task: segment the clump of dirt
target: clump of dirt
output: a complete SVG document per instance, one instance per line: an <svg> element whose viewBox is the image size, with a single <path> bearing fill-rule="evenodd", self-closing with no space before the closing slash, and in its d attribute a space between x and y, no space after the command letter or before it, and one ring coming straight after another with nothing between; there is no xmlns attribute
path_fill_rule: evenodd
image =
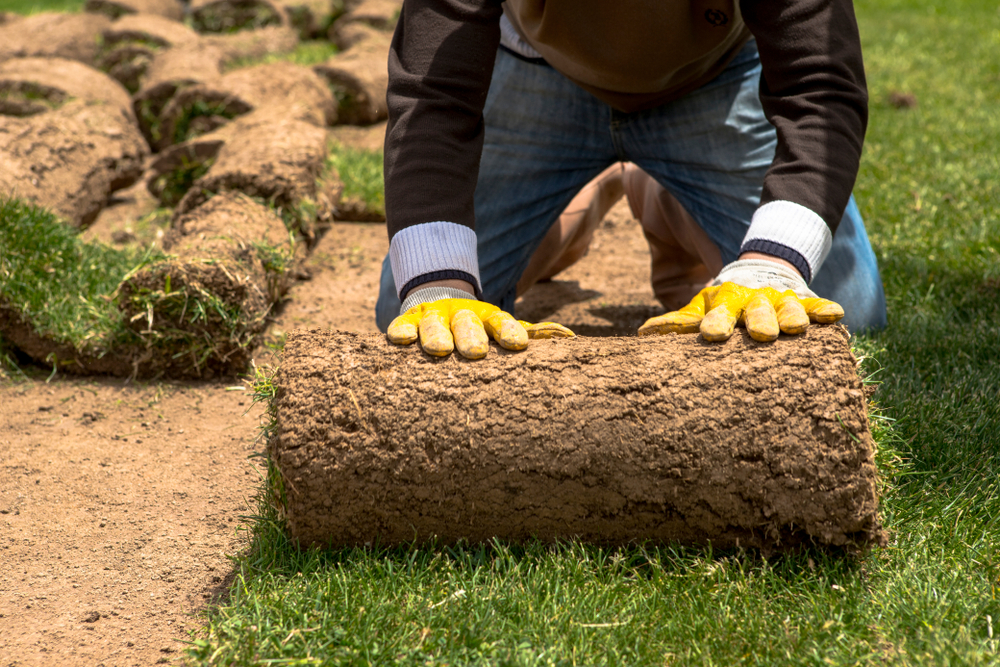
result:
<svg viewBox="0 0 1000 667"><path fill-rule="evenodd" d="M743 333L724 344L711 344L694 335L533 341L524 352L510 353L495 347L486 359L471 363L456 356L432 359L417 348L390 345L383 336L314 331L290 333L274 383L276 430L268 449L281 474L282 508L291 537L306 545L394 544L435 538L445 542L577 538L593 543L620 544L649 539L780 549L800 545L865 547L886 541L877 516L876 475L864 393L844 328L814 326L805 334L760 345Z"/></svg>
<svg viewBox="0 0 1000 667"><path fill-rule="evenodd" d="M889 93L888 98L889 104L895 108L900 109L909 109L917 107L917 100L916 96L912 94L894 90Z"/></svg>
<svg viewBox="0 0 1000 667"><path fill-rule="evenodd" d="M387 63L392 34L363 26L361 38L355 39L347 51L336 55L323 64L317 66L313 69L326 80L338 103L338 118L340 122L355 125L368 125L387 119L386 93L387 89Z"/></svg>
<svg viewBox="0 0 1000 667"><path fill-rule="evenodd" d="M176 0L85 0L84 11L106 15L113 19L118 19L125 16L141 14L161 16L176 21L182 21L184 17L184 7Z"/></svg>
<svg viewBox="0 0 1000 667"><path fill-rule="evenodd" d="M162 243L164 251L175 257L148 266L127 277L119 288L119 304L126 322L146 343L146 349L137 362L139 375L148 376L155 373L177 378L192 377L236 376L248 367L258 335L264 330L271 309L288 288L296 260L296 243L275 212L242 193L226 193L217 195L189 213L177 217Z"/></svg>
<svg viewBox="0 0 1000 667"><path fill-rule="evenodd" d="M157 53L173 46L193 45L199 38L197 33L178 21L152 14L126 15L103 32L101 49L97 61L97 66L121 83L128 90L134 94L138 91L151 64Z"/></svg>
<svg viewBox="0 0 1000 667"><path fill-rule="evenodd" d="M76 60L92 66L95 62L100 34L111 24L111 19L106 16L90 13L66 13L42 12L0 25L0 61L21 57L56 57Z"/></svg>
<svg viewBox="0 0 1000 667"><path fill-rule="evenodd" d="M141 176L148 147L135 124L127 94L119 84L104 74L76 62L62 59L29 58L9 61L0 65L0 88L20 94L21 99L8 97L6 107L28 117L0 117L0 153L4 158L0 165L0 192L35 202L57 212L74 226L83 227L93 221L113 191L129 186Z"/></svg>

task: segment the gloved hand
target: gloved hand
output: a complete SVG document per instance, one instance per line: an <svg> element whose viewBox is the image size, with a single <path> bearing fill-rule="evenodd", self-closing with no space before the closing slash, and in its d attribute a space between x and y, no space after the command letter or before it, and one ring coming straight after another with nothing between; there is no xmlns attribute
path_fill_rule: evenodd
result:
<svg viewBox="0 0 1000 667"><path fill-rule="evenodd" d="M469 359L485 358L489 348L489 336L502 347L509 350L521 350L526 348L529 339L574 337L574 333L564 326L550 322L533 324L517 320L494 305L473 299L455 298L445 298L413 306L392 321L387 330L387 336L390 342L402 345L411 344L419 338L422 349L432 356L447 356L456 348L461 355Z"/></svg>
<svg viewBox="0 0 1000 667"><path fill-rule="evenodd" d="M844 316L843 308L835 302L820 298L810 290L803 279L793 271L778 263L760 259L747 259L734 262L726 266L712 284L699 292L691 302L680 310L649 319L638 331L639 335L700 332L705 339L711 341L724 341L731 337L737 323L744 324L750 336L759 342L775 341L781 331L787 334L799 334L805 331L810 322L831 323L838 321Z"/></svg>

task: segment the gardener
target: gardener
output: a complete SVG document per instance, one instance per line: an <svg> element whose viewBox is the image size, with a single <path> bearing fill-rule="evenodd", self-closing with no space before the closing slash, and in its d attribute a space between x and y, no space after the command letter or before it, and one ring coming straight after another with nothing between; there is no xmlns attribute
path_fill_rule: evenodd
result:
<svg viewBox="0 0 1000 667"><path fill-rule="evenodd" d="M571 199L594 177L616 161L632 161L671 193L711 240L726 263L710 288L681 311L649 320L639 333L699 330L709 339L725 339L747 305L747 328L765 341L784 312L798 323L781 330L801 331L802 305L820 322L837 318L838 303L846 305L845 323L853 331L885 326L885 303L876 261L851 191L856 177L867 119L867 95L858 33L851 0L665 0L655 3L547 0L407 0L397 26L389 61L389 123L385 155L386 202L390 250L384 265L376 320L383 331L403 311L434 311L434 317L405 317L389 334L394 342L408 342L426 327L439 340L451 328L480 340L483 319L497 336L524 345L511 317L518 282L537 247ZM789 289L806 301L778 301ZM499 307L473 306L457 298L477 299ZM721 302L726 312L702 316ZM463 310L458 326L450 321L457 310ZM837 303L814 301L815 292ZM432 352L447 354L449 341Z"/></svg>

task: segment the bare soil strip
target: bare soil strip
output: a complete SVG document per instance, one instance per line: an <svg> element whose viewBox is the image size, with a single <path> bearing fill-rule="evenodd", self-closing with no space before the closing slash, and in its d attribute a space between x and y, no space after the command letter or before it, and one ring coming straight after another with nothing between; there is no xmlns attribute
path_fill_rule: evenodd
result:
<svg viewBox="0 0 1000 667"><path fill-rule="evenodd" d="M198 611L225 591L231 566L226 556L242 548L237 529L256 479L251 460L258 410L243 414L250 403L244 392L231 392L221 385L124 384L121 380L71 380L63 378L47 383L42 379L0 388L0 556L0 665L151 665L176 659L189 630L199 627Z"/></svg>

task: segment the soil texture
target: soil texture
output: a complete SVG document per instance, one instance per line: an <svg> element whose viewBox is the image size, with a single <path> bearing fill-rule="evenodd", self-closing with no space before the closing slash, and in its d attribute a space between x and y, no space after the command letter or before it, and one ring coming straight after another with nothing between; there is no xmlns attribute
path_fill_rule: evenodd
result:
<svg viewBox="0 0 1000 667"><path fill-rule="evenodd" d="M387 63L392 34L368 28L363 38L356 40L346 52L337 55L313 69L328 82L339 102L338 117L339 122L354 125L368 125L387 119L386 93L387 89Z"/></svg>
<svg viewBox="0 0 1000 667"><path fill-rule="evenodd" d="M273 26L287 26L289 22L287 14L282 6L268 0L192 0L190 4L192 26L201 33L230 33L238 31L250 31Z"/></svg>
<svg viewBox="0 0 1000 667"><path fill-rule="evenodd" d="M176 21L182 21L184 17L184 6L177 0L86 0L84 7L85 11L94 13L103 14L113 19L117 19L124 16L140 14L161 16Z"/></svg>
<svg viewBox="0 0 1000 667"><path fill-rule="evenodd" d="M258 475L251 461L259 410L244 414L251 402L243 391L227 391L225 385L140 385L114 380L56 378L47 384L43 378L0 387L0 627L0 664L7 666L144 666L177 661L190 632L200 626L199 612L225 593L232 567L227 556L240 550L245 541L237 531Z"/></svg>
<svg viewBox="0 0 1000 667"><path fill-rule="evenodd" d="M141 130L151 147L158 147L163 140L160 115L177 91L200 82L214 80L220 77L225 56L224 49L201 41L195 43L177 46L160 51L149 64L141 81L140 89L133 99L134 110Z"/></svg>
<svg viewBox="0 0 1000 667"><path fill-rule="evenodd" d="M23 117L35 115L53 109L74 98L88 102L115 106L130 122L134 122L131 98L126 90L114 80L96 69L73 60L53 57L26 57L13 59L0 63L0 90L6 99L0 103L0 114Z"/></svg>
<svg viewBox="0 0 1000 667"><path fill-rule="evenodd" d="M326 32L334 19L334 6L330 0L284 0L283 7L288 16L290 24L298 31L300 39L306 40L324 37Z"/></svg>
<svg viewBox="0 0 1000 667"><path fill-rule="evenodd" d="M35 202L56 212L74 226L84 227L94 220L113 191L129 186L141 177L148 147L129 113L112 103L73 98L57 108L25 118L0 116L0 190ZM119 84L102 74L108 83L120 88Z"/></svg>
<svg viewBox="0 0 1000 667"><path fill-rule="evenodd" d="M275 25L253 30L245 30L237 32L217 35L213 34L207 34L203 36L203 41L207 44L221 49L225 63L230 63L245 59L258 59L270 54L279 54L292 52L297 46L299 41L297 32L293 27L286 25Z"/></svg>
<svg viewBox="0 0 1000 667"><path fill-rule="evenodd" d="M383 336L319 331L290 333L275 382L277 430L269 449L281 473L289 533L304 545L396 544L413 540L567 539L613 544L652 539L769 548L811 543L826 546L864 546L885 540L877 515L875 468L865 397L845 330L837 326L812 326L807 333L760 345L743 332L723 344L711 344L694 335L532 341L525 352L511 353L495 347L484 361L429 357L417 347L393 346Z"/></svg>
<svg viewBox="0 0 1000 667"><path fill-rule="evenodd" d="M89 13L64 13L42 12L5 24L0 24L0 61L18 57L57 57L71 59L93 66L97 55L100 35L111 23L111 19L104 15Z"/></svg>
<svg viewBox="0 0 1000 667"><path fill-rule="evenodd" d="M323 128L287 117L286 112L278 107L270 107L241 118L226 127L226 132L231 138L220 146L212 164L205 175L197 179L177 206L177 213L182 214L198 206L214 193L226 191L238 191L264 199L283 209L293 209L305 200L315 200L317 179L322 169L326 155L326 133Z"/></svg>
<svg viewBox="0 0 1000 667"><path fill-rule="evenodd" d="M351 8L338 24L342 26L360 23L366 24L383 31L391 32L394 28L403 4L401 0L361 0Z"/></svg>
<svg viewBox="0 0 1000 667"><path fill-rule="evenodd" d="M142 269L121 283L119 303L127 323L149 342L146 350L135 352L135 372L141 377L164 375L174 378L236 377L248 368L256 338L265 328L271 308L287 290L295 265L295 250L283 221L274 211L242 193L222 193L176 219L163 240L163 249L175 258ZM177 351L186 349L191 353L178 357Z"/></svg>
<svg viewBox="0 0 1000 667"><path fill-rule="evenodd" d="M98 67L120 82L130 93L136 93L140 88L148 70L157 53L173 46L191 45L198 41L198 34L180 22L152 14L125 15L104 32L102 45L97 62Z"/></svg>
<svg viewBox="0 0 1000 667"><path fill-rule="evenodd" d="M282 116L287 119L298 120L321 127L334 122L337 117L336 103L330 90L319 76L308 68L285 62L278 62L239 69L224 75L216 80L186 87L176 93L164 107L159 119L161 135L155 146L158 150L204 134L225 124L231 119L265 107L273 108L276 112L272 117Z"/></svg>

